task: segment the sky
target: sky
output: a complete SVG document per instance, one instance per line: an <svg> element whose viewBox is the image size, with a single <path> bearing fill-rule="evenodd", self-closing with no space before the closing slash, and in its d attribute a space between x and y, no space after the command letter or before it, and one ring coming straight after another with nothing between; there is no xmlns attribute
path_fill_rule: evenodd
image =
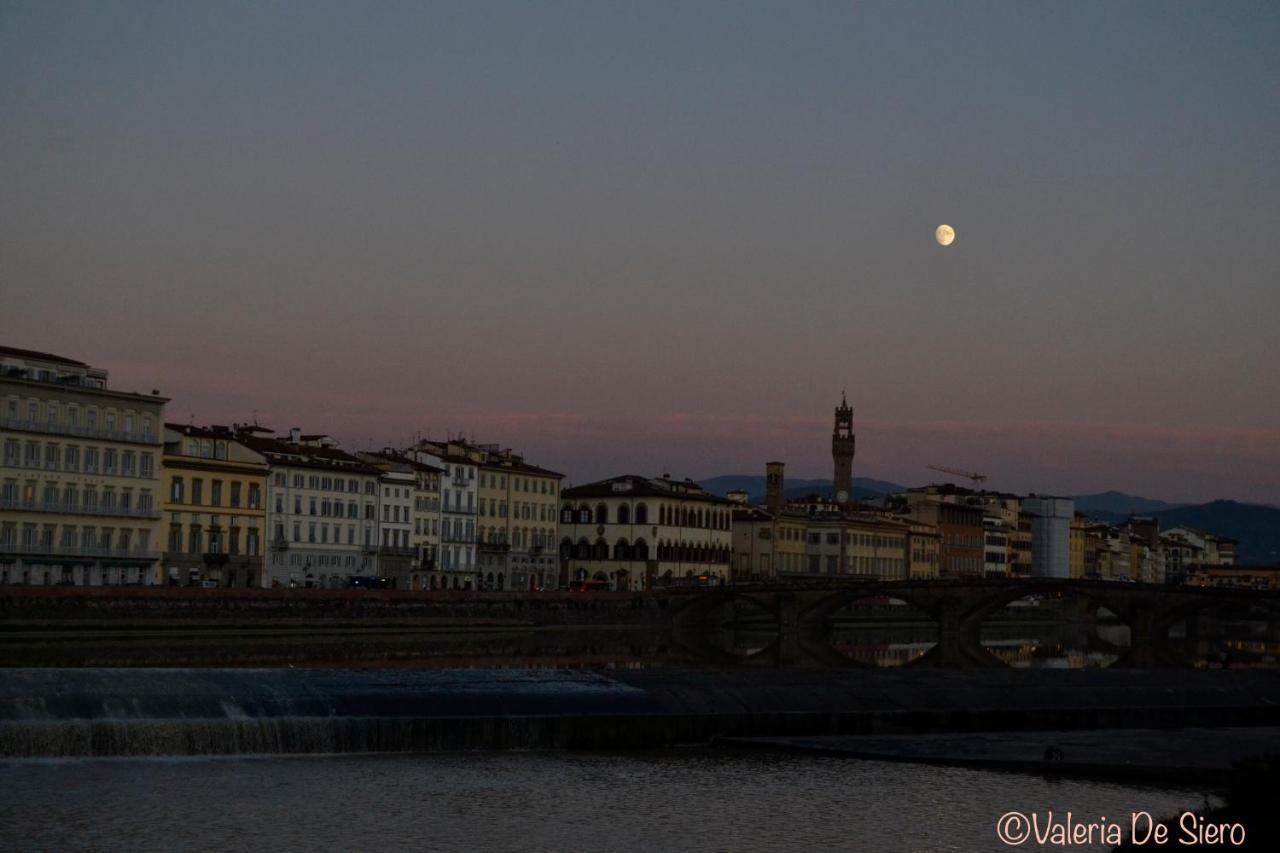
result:
<svg viewBox="0 0 1280 853"><path fill-rule="evenodd" d="M762 474L765 460L784 460L790 477L829 476L832 410L847 391L859 439L854 473L916 486L936 479L930 464L982 471L998 490L1074 494L1116 489L1173 501L1280 499L1280 4L1269 2L698 3L0 2L0 343L62 354L109 369L113 386L169 395L168 419L333 433L351 450L456 434L511 446L578 483L615 474ZM932 233L944 221L957 229L953 246L937 246Z"/></svg>

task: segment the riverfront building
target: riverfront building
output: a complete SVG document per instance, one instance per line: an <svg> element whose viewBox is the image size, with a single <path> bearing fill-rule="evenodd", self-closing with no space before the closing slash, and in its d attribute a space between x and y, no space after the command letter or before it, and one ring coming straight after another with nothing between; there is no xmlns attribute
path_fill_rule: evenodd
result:
<svg viewBox="0 0 1280 853"><path fill-rule="evenodd" d="M941 577L981 577L985 570L986 531L984 525L985 511L980 504L954 503L938 499L927 492L909 491L907 497L904 514L911 519L936 527L940 533L939 568Z"/></svg>
<svg viewBox="0 0 1280 853"><path fill-rule="evenodd" d="M478 589L480 576L477 555L477 524L480 456L470 453L467 443L455 440L440 442L423 440L406 452L415 461L439 468L443 473L440 480L440 573L441 588L456 589Z"/></svg>
<svg viewBox="0 0 1280 853"><path fill-rule="evenodd" d="M386 579L392 588L409 589L414 568L413 521L414 495L417 479L409 461L396 458L394 453L388 450L381 453L356 453L356 457L366 464L380 471L376 534L378 566L378 576Z"/></svg>
<svg viewBox="0 0 1280 853"><path fill-rule="evenodd" d="M267 523L265 498L268 469L266 457L239 441L232 429L223 426L201 427L189 425L165 424L163 461L165 541L162 563L165 583L173 585L232 587L258 587L262 583Z"/></svg>
<svg viewBox="0 0 1280 853"><path fill-rule="evenodd" d="M385 449L379 453L357 454L361 460L383 472L381 479L383 499L379 516L381 528L385 527L388 533L379 533L379 561L382 575L394 581L396 588L422 590L443 588L438 558L441 513L440 482L443 469L416 461L406 452ZM408 509L405 508L405 493L387 495L388 488L408 490ZM408 552L402 552L404 535L400 530L408 527ZM391 485L389 472L396 472L396 485ZM407 584L403 578L407 559ZM380 519L389 516L391 521L384 523ZM409 523L402 522L407 511Z"/></svg>
<svg viewBox="0 0 1280 853"><path fill-rule="evenodd" d="M496 445L480 446L483 453L480 471L480 501L478 546L485 588L521 590L556 588L560 579L556 548L558 524L561 474L526 463L522 457L508 449L499 450Z"/></svg>
<svg viewBox="0 0 1280 853"><path fill-rule="evenodd" d="M1032 576L1065 579L1071 577L1071 527L1074 516L1074 503L1071 499L1063 498L1031 496L1022 500L1022 508L1030 516L1032 539Z"/></svg>
<svg viewBox="0 0 1280 853"><path fill-rule="evenodd" d="M163 407L168 398L109 389L107 371L61 356L0 346L0 438L3 481L0 496L0 583L99 585L152 585L160 582L160 510Z"/></svg>
<svg viewBox="0 0 1280 853"><path fill-rule="evenodd" d="M441 584L452 589L523 590L556 588L560 576L556 550L561 474L527 463L520 454L494 444L475 444L458 438L443 442L421 441L407 452L414 458L439 467L444 473L441 482Z"/></svg>
<svg viewBox="0 0 1280 853"><path fill-rule="evenodd" d="M565 580L571 584L598 584L614 590L641 590L660 585L678 583L717 585L729 581L733 549L732 502L707 492L691 481L626 475L563 490L561 505L559 556Z"/></svg>
<svg viewBox="0 0 1280 853"><path fill-rule="evenodd" d="M241 442L264 457L269 464L267 525L270 535L264 586L342 588L353 577L378 576L378 509L382 471L339 449L335 440L325 435L301 435L299 429L292 429L288 436L269 437L270 431L250 426L237 433Z"/></svg>

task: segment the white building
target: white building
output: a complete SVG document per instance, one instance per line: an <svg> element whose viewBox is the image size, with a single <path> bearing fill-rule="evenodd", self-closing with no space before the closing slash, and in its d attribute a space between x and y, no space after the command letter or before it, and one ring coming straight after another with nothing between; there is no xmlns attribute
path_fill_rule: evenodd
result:
<svg viewBox="0 0 1280 853"><path fill-rule="evenodd" d="M323 435L302 436L296 428L286 437L268 438L260 428L241 429L239 439L248 447L263 455L269 463L267 521L270 540L263 581L266 586L341 588L353 577L378 576L378 512L381 471L338 449L335 440Z"/></svg>
<svg viewBox="0 0 1280 853"><path fill-rule="evenodd" d="M709 493L692 482L627 475L562 490L559 555L567 582L617 590L641 590L668 583L720 584L728 581L733 549L732 503Z"/></svg>
<svg viewBox="0 0 1280 853"><path fill-rule="evenodd" d="M477 536L476 532L478 505L478 461L467 455L465 446L453 442L422 441L409 450L409 454L415 461L441 468L440 491L441 514L440 523L440 567L445 585L450 589L475 589L478 585Z"/></svg>
<svg viewBox="0 0 1280 853"><path fill-rule="evenodd" d="M1070 528L1074 513L1074 503L1072 499L1063 498L1031 496L1022 500L1022 510L1032 516L1032 577L1070 578Z"/></svg>

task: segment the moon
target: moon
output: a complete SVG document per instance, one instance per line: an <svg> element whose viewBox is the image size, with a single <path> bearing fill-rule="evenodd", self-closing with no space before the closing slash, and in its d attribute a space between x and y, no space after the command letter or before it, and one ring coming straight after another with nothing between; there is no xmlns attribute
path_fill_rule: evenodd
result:
<svg viewBox="0 0 1280 853"><path fill-rule="evenodd" d="M935 233L935 237L938 244L945 247L953 243L955 239L955 230L949 225L943 224L938 226Z"/></svg>

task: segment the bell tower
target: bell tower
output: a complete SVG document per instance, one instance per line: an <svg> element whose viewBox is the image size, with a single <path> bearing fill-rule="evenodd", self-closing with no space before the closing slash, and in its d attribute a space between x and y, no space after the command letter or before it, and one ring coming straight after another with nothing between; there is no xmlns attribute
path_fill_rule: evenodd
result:
<svg viewBox="0 0 1280 853"><path fill-rule="evenodd" d="M836 502L847 503L852 500L853 488L851 468L855 452L855 438L852 421L852 409L848 406L846 397L842 392L842 403L835 410L832 440L832 453L834 464L834 488Z"/></svg>

